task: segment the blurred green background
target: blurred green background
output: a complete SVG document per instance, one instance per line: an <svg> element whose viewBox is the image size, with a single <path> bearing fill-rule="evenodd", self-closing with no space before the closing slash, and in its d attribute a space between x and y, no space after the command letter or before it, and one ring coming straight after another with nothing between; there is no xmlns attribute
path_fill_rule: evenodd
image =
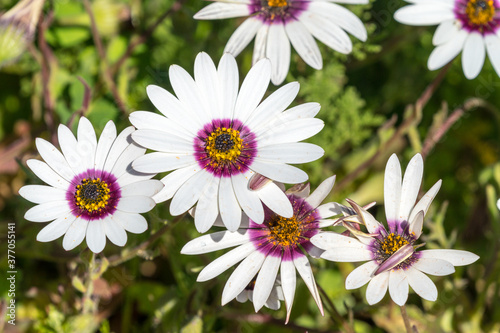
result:
<svg viewBox="0 0 500 333"><path fill-rule="evenodd" d="M186 242L198 235L189 216L175 224L168 212L168 202L159 205L147 215L150 230L140 235L130 235L125 249L108 243L104 252L96 257L99 263L93 288L95 312L82 314L90 252L83 244L68 253L62 249L61 240L43 244L34 240L42 225L24 220L22 215L33 205L16 195L21 185L42 183L25 166L26 159L38 157L34 144L35 136L54 141L54 129L60 123L69 124L74 129L82 113L89 118L99 133L111 118L120 130L129 125L127 114L136 110L155 110L146 95L146 85L155 84L170 90L168 67L176 63L192 73L195 54L205 50L217 63L229 37L243 19L196 21L191 17L207 3L202 1L142 0L95 0L90 2L102 48L98 48L90 27L90 15L81 0L46 0L43 6L37 30L21 56L0 69L0 271L7 272L7 222L16 223L16 326L0 321L6 332L305 332L328 332L342 330L342 325L327 312L323 318L303 282L299 279L290 322L286 327L284 303L277 312L264 308L256 315L251 303L231 302L224 307L220 307L222 288L232 269L209 282L197 283L196 276L202 267L226 251L198 256L181 256L179 251ZM499 262L500 219L495 203L500 194L500 80L488 60L478 78L469 81L464 78L459 58L455 60L421 113L413 107L417 99L439 73L426 70L427 59L433 48L431 41L435 28L403 26L393 20L391 14L405 3L399 0L389 0L363 5L346 6L362 19L370 34L365 44L353 38L354 51L346 57L319 43L324 62L323 70L317 71L309 67L292 50L292 64L286 82L300 81L301 89L295 104L312 101L322 104L319 116L327 126L310 141L323 147L327 153L321 160L302 166L309 174L313 188L330 175L337 174L337 184L328 200L344 203L347 197L362 204L378 201L372 213L383 222L383 170L389 155L397 153L404 168L415 152L425 151L424 192L441 178L444 183L425 219L423 240L428 248L452 248L470 251L482 256L479 261L467 267L458 267L455 275L432 278L439 290L438 301L428 302L411 293L407 305L409 316L420 332L500 332ZM404 328L398 308L387 295L378 305L370 306L365 301L365 287L353 291L345 291L344 280L356 265L310 259L317 281L330 297L338 312L360 332L402 332ZM237 57L242 79L251 66L252 44ZM133 248L146 241L162 227L168 230L135 257L127 258ZM8 302L8 281L0 281L0 297ZM5 11L15 6L16 0L0 0L0 10ZM436 134L449 124L450 128L435 142ZM86 99L84 81L92 94ZM459 108L456 119L448 117ZM277 88L270 85L269 93Z"/></svg>

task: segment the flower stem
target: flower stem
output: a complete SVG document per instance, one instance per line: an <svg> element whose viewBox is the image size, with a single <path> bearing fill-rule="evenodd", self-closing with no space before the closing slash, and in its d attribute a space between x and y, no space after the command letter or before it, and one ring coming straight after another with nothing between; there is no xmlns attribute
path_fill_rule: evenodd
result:
<svg viewBox="0 0 500 333"><path fill-rule="evenodd" d="M95 253L92 252L89 262L88 267L88 273L86 286L82 301L83 305L82 310L83 314L87 314L93 312L95 306L94 302L92 298L93 292L93 285L94 281L93 274L95 267Z"/></svg>
<svg viewBox="0 0 500 333"><path fill-rule="evenodd" d="M410 323L410 322L406 309L405 305L401 306L400 305L401 313L405 326L406 330L407 333L414 333L414 332Z"/></svg>
<svg viewBox="0 0 500 333"><path fill-rule="evenodd" d="M335 307L335 306L323 288L318 284L318 286L317 284L318 289L329 306L328 306L330 314L333 320L341 323L345 331L349 333L355 333L355 331L347 321L340 314Z"/></svg>

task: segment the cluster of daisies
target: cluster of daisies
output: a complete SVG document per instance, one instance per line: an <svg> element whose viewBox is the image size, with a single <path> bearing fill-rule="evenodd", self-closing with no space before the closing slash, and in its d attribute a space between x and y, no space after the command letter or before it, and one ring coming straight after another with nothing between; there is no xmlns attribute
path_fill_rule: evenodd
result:
<svg viewBox="0 0 500 333"><path fill-rule="evenodd" d="M298 272L323 314L322 305L309 257L342 262L368 261L352 272L346 279L346 289L358 288L368 283L366 298L371 305L380 301L388 290L393 300L400 305L405 304L410 287L424 299L437 300L437 288L425 274L444 275L454 273L454 266L468 265L479 258L470 252L452 250L417 250L425 244L418 242L426 213L441 184L437 182L416 204L423 173L423 160L418 154L411 160L403 178L398 160L394 154L387 163L384 188L387 228L366 211L372 204L363 207L347 199L350 207L334 202L322 203L334 187L335 176L327 178L311 193L306 172L291 165L318 160L325 152L317 145L300 142L318 133L325 124L314 116L321 110L317 103L306 103L289 108L299 91L299 83L293 82L285 85L263 99L273 75L272 62L267 59L259 60L250 70L240 87L238 67L234 57L226 52L217 67L207 53L199 53L194 62L194 79L181 66L170 66L169 77L175 95L157 86L149 86L146 93L159 112L136 111L129 116L132 125L118 134L113 122L108 122L98 140L90 121L80 118L76 138L64 124L58 127L59 150L43 138L35 141L43 162L35 159L26 161L28 166L46 185L26 185L19 190L20 195L37 205L27 211L24 218L34 222L50 222L37 234L37 240L47 243L64 235L62 246L67 250L73 249L85 239L90 250L96 253L103 251L107 239L121 247L127 242L127 232L142 233L149 227L142 214L151 210L156 204L170 200L170 214L179 215L189 211L199 232L204 233L214 226L224 229L190 240L180 252L184 254L195 255L235 247L205 267L198 276L198 281L210 280L240 262L226 282L222 295L222 302L252 300L256 311L265 306L276 310L284 299L289 319L294 297ZM345 232L340 234L324 229L333 226L344 226ZM159 180L152 179L156 174L167 172L166 176ZM295 184L286 189L285 184Z"/></svg>

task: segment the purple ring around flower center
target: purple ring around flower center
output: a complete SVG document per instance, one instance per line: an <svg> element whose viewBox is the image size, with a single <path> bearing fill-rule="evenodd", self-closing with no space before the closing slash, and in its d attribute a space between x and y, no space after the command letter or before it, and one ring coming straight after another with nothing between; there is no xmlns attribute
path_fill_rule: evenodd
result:
<svg viewBox="0 0 500 333"><path fill-rule="evenodd" d="M462 28L469 32L477 32L482 35L495 34L500 28L500 0L491 0L492 7L488 0L455 0L454 12L455 16L462 24ZM492 11L491 15L485 15L482 11L487 10ZM475 21L471 20L470 15L473 15ZM488 20L484 19L486 18L491 18Z"/></svg>
<svg viewBox="0 0 500 333"><path fill-rule="evenodd" d="M200 167L206 170L217 177L229 177L234 174L243 173L247 171L257 153L257 143L255 134L239 120L235 119L215 119L211 123L204 125L203 129L199 130L194 140L193 146L195 151L194 155Z"/></svg>
<svg viewBox="0 0 500 333"><path fill-rule="evenodd" d="M282 260L292 260L294 256L303 255L303 249L307 252L314 246L309 239L319 232L319 221L321 218L314 208L302 198L292 195L287 195L292 204L294 216L288 219L282 217L271 211L268 207L264 206L264 211L265 215L263 224L258 224L250 220L249 230L248 230L251 242L253 243L257 250L266 255L282 257Z"/></svg>
<svg viewBox="0 0 500 333"><path fill-rule="evenodd" d="M294 0L287 0L285 6L271 6L268 4L272 1L262 0L251 0L251 2L248 6L251 14L258 18L264 23L268 24L279 23L285 23L297 19L303 12L307 10L310 1ZM284 0L280 0L284 2Z"/></svg>
<svg viewBox="0 0 500 333"><path fill-rule="evenodd" d="M89 221L102 219L107 216L112 214L116 211L116 207L121 197L121 192L120 187L115 176L105 171L100 170L88 169L88 170L75 176L72 180L66 194L66 198L70 206L73 215ZM86 199L91 200L90 196L94 196L97 198L105 194L99 192L103 187L107 190L105 200L100 201L104 203L103 207L91 209L84 208L82 204L77 203L78 190L80 190L80 199ZM88 183L90 181L96 181L96 185L91 184L92 188L82 189L81 186Z"/></svg>

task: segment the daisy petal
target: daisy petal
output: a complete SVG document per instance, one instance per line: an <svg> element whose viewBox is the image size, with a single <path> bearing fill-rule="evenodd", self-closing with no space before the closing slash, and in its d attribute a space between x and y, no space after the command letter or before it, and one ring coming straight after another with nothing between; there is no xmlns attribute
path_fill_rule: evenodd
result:
<svg viewBox="0 0 500 333"><path fill-rule="evenodd" d="M254 307L256 312L262 308L268 299L270 295L272 289L275 283L281 261L281 249L278 249L273 252L269 253L265 259L261 269L257 277L254 289L253 298Z"/></svg>
<svg viewBox="0 0 500 333"><path fill-rule="evenodd" d="M205 187L211 179L212 175L206 171L202 170L194 175L190 178L181 186L172 199L170 206L170 211L172 215L176 216L182 214L188 210L197 202L200 197L202 193L199 189Z"/></svg>
<svg viewBox="0 0 500 333"><path fill-rule="evenodd" d="M436 46L439 45L446 43L452 39L459 31L459 29L457 25L455 20L448 20L441 23L440 24L437 28L433 36L432 44Z"/></svg>
<svg viewBox="0 0 500 333"><path fill-rule="evenodd" d="M19 195L20 195L27 200L32 202L38 204L44 203L52 201L64 201L66 198L66 191L61 189L50 186L40 185L27 185L19 188Z"/></svg>
<svg viewBox="0 0 500 333"><path fill-rule="evenodd" d="M269 126L263 127L256 133L259 137L259 147L263 148L267 146L300 141L311 137L320 132L326 124L320 119L313 118L307 119L289 120L282 116L278 116L273 119Z"/></svg>
<svg viewBox="0 0 500 333"><path fill-rule="evenodd" d="M86 235L86 230L89 222L81 218L76 218L76 219L67 230L65 235L63 239L63 248L67 251L71 250L77 246L82 242Z"/></svg>
<svg viewBox="0 0 500 333"><path fill-rule="evenodd" d="M195 239L188 242L181 250L181 254L193 255L207 253L240 245L244 243L249 241L249 237L247 231L240 229L234 232L226 231L217 232L210 234L201 236Z"/></svg>
<svg viewBox="0 0 500 333"><path fill-rule="evenodd" d="M67 201L52 201L40 204L29 209L25 214L24 219L34 222L47 222L58 218L70 212L70 208Z"/></svg>
<svg viewBox="0 0 500 333"><path fill-rule="evenodd" d="M169 133L175 136L175 137L179 137L187 141L192 140L192 134L190 133L176 122L162 115L156 113L145 111L136 111L131 113L129 117L129 121L139 130L152 130L164 132Z"/></svg>
<svg viewBox="0 0 500 333"><path fill-rule="evenodd" d="M365 248L354 248L356 247L346 248L336 247L325 251L321 256L321 258L326 259L331 261L344 262L355 262L371 260L373 259L373 253L369 250Z"/></svg>
<svg viewBox="0 0 500 333"><path fill-rule="evenodd" d="M104 249L106 242L106 238L105 233L103 229L103 224L101 220L93 220L89 221L86 233L86 241L89 248L92 252L96 253L100 253Z"/></svg>
<svg viewBox="0 0 500 333"><path fill-rule="evenodd" d="M116 161L111 171L111 173L119 179L123 175L128 172L131 168L131 163L138 158L143 156L146 151L146 149L140 146L135 143L131 143L131 144L127 146L120 156Z"/></svg>
<svg viewBox="0 0 500 333"><path fill-rule="evenodd" d="M324 315L323 308L320 296L315 282L313 273L309 262L306 256L302 255L297 255L294 252L293 258L293 262L300 276L301 276L312 295L319 309L321 314Z"/></svg>
<svg viewBox="0 0 500 333"><path fill-rule="evenodd" d="M133 196L121 197L116 207L120 211L128 213L144 213L150 211L156 204L154 200L147 196L135 195Z"/></svg>
<svg viewBox="0 0 500 333"><path fill-rule="evenodd" d="M421 211L423 211L424 217L427 212L434 198L439 190L441 186L442 181L440 179L439 181L435 183L417 203L412 210L408 220L409 221L411 222L415 220L416 215Z"/></svg>
<svg viewBox="0 0 500 333"><path fill-rule="evenodd" d="M199 88L200 96L211 116L214 117L224 118L221 112L222 100L220 83L215 65L211 58L204 52L200 52L196 57L194 67L194 76L196 84ZM192 139L188 141L191 143Z"/></svg>
<svg viewBox="0 0 500 333"><path fill-rule="evenodd" d="M401 171L401 167L397 157L394 153L388 161L386 166L384 180L384 202L386 218L391 232L395 230L398 221L399 215L399 210L401 194L401 178L402 180Z"/></svg>
<svg viewBox="0 0 500 333"><path fill-rule="evenodd" d="M126 243L127 239L127 235L124 228L121 225L110 218L106 218L102 223L103 223L103 228L106 235L109 240L114 244L118 246L124 246Z"/></svg>
<svg viewBox="0 0 500 333"><path fill-rule="evenodd" d="M407 277L406 273L399 269L397 270L393 270L389 272L389 292L392 299L397 305L402 306L406 303L408 297L409 289Z"/></svg>
<svg viewBox="0 0 500 333"><path fill-rule="evenodd" d="M43 162L38 160L31 159L26 162L28 167L33 171L33 173L43 181L49 185L60 189L67 190L70 185L70 183L64 179L50 168L47 164Z"/></svg>
<svg viewBox="0 0 500 333"><path fill-rule="evenodd" d="M405 172L402 184L401 191L400 203L398 213L398 221L409 221L409 216L412 209L415 204L421 184L423 173L423 160L421 154L416 154L410 161Z"/></svg>
<svg viewBox="0 0 500 333"><path fill-rule="evenodd" d="M500 35L485 35L484 39L488 56L493 67L498 75L500 76Z"/></svg>
<svg viewBox="0 0 500 333"><path fill-rule="evenodd" d="M259 29L263 24L261 20L255 17L249 17L236 29L229 39L223 51L229 53L236 57L250 42L254 37Z"/></svg>
<svg viewBox="0 0 500 333"><path fill-rule="evenodd" d="M257 32L254 43L254 47L252 59L252 64L254 64L265 57L266 51L266 47L268 35L269 25L265 24L263 24Z"/></svg>
<svg viewBox="0 0 500 333"><path fill-rule="evenodd" d="M372 278L369 283L366 292L366 297L368 304L372 305L378 303L383 298L387 291L389 282L389 272L384 272Z"/></svg>
<svg viewBox="0 0 500 333"><path fill-rule="evenodd" d="M283 292L284 299L286 304L287 312L286 323L288 323L293 303L296 286L296 272L295 267L292 260L290 251L286 248L283 258L281 262L281 269L280 273L281 281Z"/></svg>
<svg viewBox="0 0 500 333"><path fill-rule="evenodd" d="M159 193L152 198L158 203L165 201L173 197L176 192L182 185L186 181L190 178L200 170L198 166L194 165L191 165L186 167L180 168L170 173L161 180L164 185L163 189Z"/></svg>
<svg viewBox="0 0 500 333"><path fill-rule="evenodd" d="M142 180L144 181L139 181L126 185L121 188L121 197L134 196L144 196L151 197L158 193L163 187L163 183L157 180Z"/></svg>
<svg viewBox="0 0 500 333"><path fill-rule="evenodd" d="M470 264L478 260L479 256L467 251L456 250L442 249L436 249L434 250L426 250L420 251L421 255L421 258L426 258L439 259L444 260L449 262L455 266L462 266Z"/></svg>
<svg viewBox="0 0 500 333"><path fill-rule="evenodd" d="M237 174L232 176L232 183L235 194L239 204L247 216L254 222L258 224L262 223L264 219L264 210L262 204L257 195L248 189L248 185L249 179L251 176L250 172L245 175L243 174Z"/></svg>
<svg viewBox="0 0 500 333"><path fill-rule="evenodd" d="M98 142L96 148L96 153L94 165L94 169L99 170L103 169L109 152L113 144L113 143L117 136L117 132L116 127L113 121L108 121L101 134Z"/></svg>
<svg viewBox="0 0 500 333"><path fill-rule="evenodd" d="M71 214L64 215L55 220L44 227L37 235L36 240L42 242L49 242L54 240L60 237L65 234L72 223L76 220L76 216L74 216L70 213Z"/></svg>
<svg viewBox="0 0 500 333"><path fill-rule="evenodd" d="M419 238L422 232L423 223L424 219L424 215L423 211L420 211L415 217L413 221L410 221L409 231L414 234L417 239Z"/></svg>
<svg viewBox="0 0 500 333"><path fill-rule="evenodd" d="M223 177L220 179L219 194L219 211L224 224L229 231L237 231L241 217L242 212L233 189L232 181L230 177Z"/></svg>
<svg viewBox="0 0 500 333"><path fill-rule="evenodd" d="M140 172L149 173L156 173L170 171L176 169L185 167L197 163L193 155L185 154L173 154L161 152L154 152L139 157L132 162L132 168Z"/></svg>
<svg viewBox="0 0 500 333"><path fill-rule="evenodd" d="M271 80L274 85L280 85L285 79L289 69L291 52L289 41L285 31L284 24L276 22L269 27L266 49L266 55L272 63L272 71Z"/></svg>
<svg viewBox="0 0 500 333"><path fill-rule="evenodd" d="M418 270L413 268L409 268L406 273L409 284L414 291L421 297L427 300L432 301L436 301L438 293L437 289L435 285L429 277Z"/></svg>
<svg viewBox="0 0 500 333"><path fill-rule="evenodd" d="M330 250L335 251L339 248L355 249L362 250L368 249L366 245L358 241L357 239L332 232L322 232L315 235L311 238L311 243L320 248L326 250Z"/></svg>
<svg viewBox="0 0 500 333"><path fill-rule="evenodd" d="M406 6L396 11L394 15L395 20L401 23L409 25L418 26L436 25L446 20L451 20L455 18L455 16L452 9L439 3L430 3L428 4L422 4L412 5Z"/></svg>
<svg viewBox="0 0 500 333"><path fill-rule="evenodd" d="M334 176L328 178L321 183L316 189L306 200L311 206L315 208L318 207L329 194L331 191L334 185L336 178L335 174Z"/></svg>
<svg viewBox="0 0 500 333"><path fill-rule="evenodd" d="M308 175L302 170L296 167L286 164L270 163L263 161L257 160L252 161L251 169L255 172L260 174L277 182L293 184L304 182L308 179Z"/></svg>
<svg viewBox="0 0 500 333"><path fill-rule="evenodd" d="M78 124L77 135L78 143L77 148L78 152L82 157L82 162L85 169L90 169L94 168L95 164L95 157L96 153L97 141L95 131L90 121L86 117L81 117Z"/></svg>
<svg viewBox="0 0 500 333"><path fill-rule="evenodd" d="M345 282L345 286L347 290L355 289L359 288L369 282L372 278L373 273L374 273L378 266L378 264L374 261L370 261L360 266L351 272L347 277Z"/></svg>
<svg viewBox="0 0 500 333"><path fill-rule="evenodd" d="M256 158L260 161L265 161L273 163L289 163L294 164L305 163L317 160L324 155L324 151L320 146L308 143L298 142L296 143L285 143L277 145L266 146L259 149Z"/></svg>
<svg viewBox="0 0 500 333"><path fill-rule="evenodd" d="M194 18L200 20L206 20L219 19L239 17L246 16L251 14L250 10L248 6L244 4L234 3L223 3L217 2L208 5L199 11L194 15Z"/></svg>
<svg viewBox="0 0 500 333"><path fill-rule="evenodd" d="M429 258L422 257L417 260L412 266L412 267L421 271L425 273L437 276L443 276L451 274L455 272L454 266L448 261L443 259Z"/></svg>
<svg viewBox="0 0 500 333"><path fill-rule="evenodd" d="M194 152L193 148L193 144L185 139L164 131L148 129L139 130L132 134L133 140L138 144L149 149L158 151L162 152L175 153Z"/></svg>
<svg viewBox="0 0 500 333"><path fill-rule="evenodd" d="M236 61L233 56L228 54L224 54L221 59L218 68L218 72L219 80L221 87L221 95L225 98L222 98L222 114L225 117L232 118L233 116L235 105L238 95L239 82L239 78L238 69Z"/></svg>
<svg viewBox="0 0 500 333"><path fill-rule="evenodd" d="M447 64L459 54L463 47L468 34L465 30L460 30L451 40L446 43L442 44L438 46L432 51L428 60L428 66L429 70L435 70L440 68Z"/></svg>
<svg viewBox="0 0 500 333"><path fill-rule="evenodd" d="M203 282L211 279L221 274L228 269L248 256L252 253L256 251L256 249L253 243L245 243L219 257L213 261L202 270L199 274L197 278L197 282Z"/></svg>
<svg viewBox="0 0 500 333"><path fill-rule="evenodd" d="M367 37L367 32L362 22L356 15L346 8L334 3L324 2L311 2L308 9L314 13L327 18L332 21L341 28L355 37L362 41L366 41Z"/></svg>
<svg viewBox="0 0 500 333"><path fill-rule="evenodd" d="M321 69L323 65L322 61L322 57L319 48L311 34L303 24L299 21L292 20L285 25L285 29L289 39L292 45L302 59L309 65L315 69Z"/></svg>
<svg viewBox="0 0 500 333"><path fill-rule="evenodd" d="M218 187L219 189L220 178L215 177L210 181L209 181L204 189L202 189L202 193L200 197L196 206L196 214L194 214L195 225L198 232L203 233L207 231L213 224L219 214Z"/></svg>
<svg viewBox="0 0 500 333"><path fill-rule="evenodd" d="M75 137L69 128L64 125L60 124L58 128L58 139L61 150L68 164L75 173L79 174L86 171L82 158L78 152L78 143Z"/></svg>
<svg viewBox="0 0 500 333"><path fill-rule="evenodd" d="M466 40L463 48L462 59L462 64L464 73L467 79L474 79L478 75L482 68L484 63L486 52L483 38L481 34L477 32L472 32L474 33L470 33Z"/></svg>
<svg viewBox="0 0 500 333"><path fill-rule="evenodd" d="M122 154L125 149L129 146L132 141L131 137L131 133L136 129L132 126L126 128L121 132L119 133L117 137L114 141L108 153L104 167L103 171L111 172L115 164Z"/></svg>
<svg viewBox="0 0 500 333"><path fill-rule="evenodd" d="M56 147L47 141L38 137L36 140L36 146L41 156L48 165L57 173L61 176L68 181L71 181L75 175L62 154Z"/></svg>
<svg viewBox="0 0 500 333"><path fill-rule="evenodd" d="M327 46L341 53L346 54L350 53L352 50L352 43L347 33L330 19L316 13L310 13L306 12L298 18L306 26L313 36Z"/></svg>
<svg viewBox="0 0 500 333"><path fill-rule="evenodd" d="M110 218L113 222L117 223L121 226L127 231L136 234L142 233L148 229L148 225L146 219L141 215L133 213L128 213L117 210Z"/></svg>
<svg viewBox="0 0 500 333"><path fill-rule="evenodd" d="M255 191L264 204L273 211L279 215L290 219L293 215L293 209L291 204L288 198L284 192L275 184L271 182L267 184L258 190Z"/></svg>

